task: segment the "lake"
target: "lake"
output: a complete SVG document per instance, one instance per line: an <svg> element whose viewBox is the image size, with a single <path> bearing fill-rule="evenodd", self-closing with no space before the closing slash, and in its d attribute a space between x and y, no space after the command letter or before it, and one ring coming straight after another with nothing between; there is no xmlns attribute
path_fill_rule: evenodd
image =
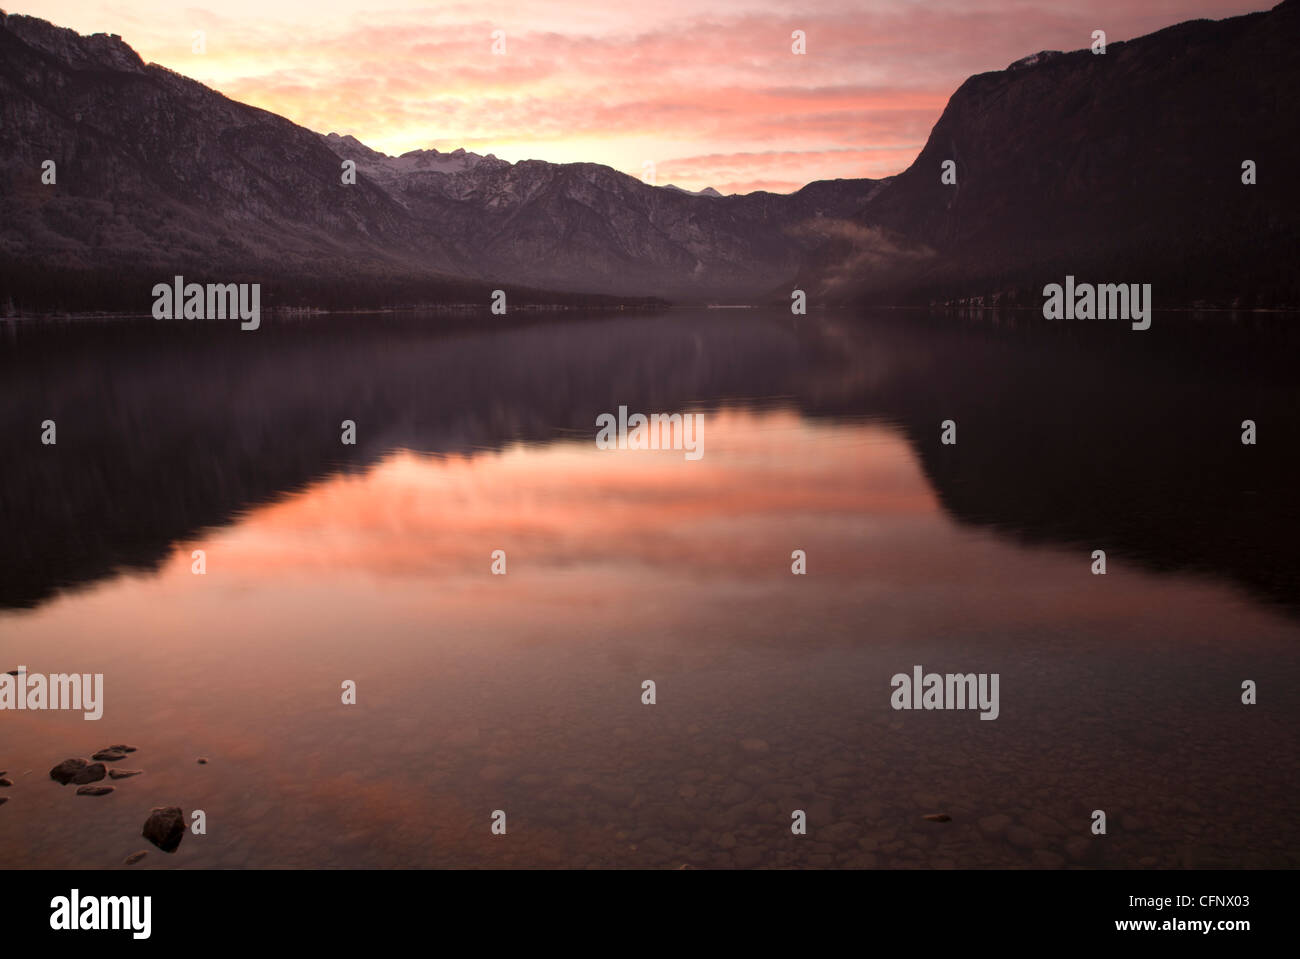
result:
<svg viewBox="0 0 1300 959"><path fill-rule="evenodd" d="M680 312L266 317L256 333L219 321L0 322L0 669L104 674L103 719L56 711L0 711L0 865L113 867L137 849L150 853L135 869L191 867L1293 867L1300 864L1296 749L1300 672L1300 418L1295 371L1300 332L1282 318L1157 313L1149 331L1007 314ZM702 414L703 453L597 448L597 417L630 411ZM892 709L892 676L925 672L999 675L999 712ZM117 742L138 747L115 766L144 770L101 797L50 780L50 767ZM139 836L150 808L203 809L208 829L166 855ZM43 421L57 423L57 444L41 444ZM1241 443L1243 420L1256 421L1257 443ZM807 835L791 834L793 811L805 812ZM343 420L355 422L356 445L340 442ZM1258 684L1257 705L1241 702L1246 680ZM1106 813L1106 835L1092 834L1095 809Z"/></svg>

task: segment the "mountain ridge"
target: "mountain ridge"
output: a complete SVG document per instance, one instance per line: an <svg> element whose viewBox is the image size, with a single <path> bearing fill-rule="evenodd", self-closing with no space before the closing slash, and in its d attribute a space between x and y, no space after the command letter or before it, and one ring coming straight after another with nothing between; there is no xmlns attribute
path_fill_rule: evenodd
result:
<svg viewBox="0 0 1300 959"><path fill-rule="evenodd" d="M1069 273L1102 281L1153 282L1160 306L1300 307L1292 253L1300 244L1299 191L1291 172L1300 162L1300 128L1294 94L1300 85L1300 1L1287 0L1271 10L1218 20L1189 20L1134 39L1107 44L1105 55L1084 50L1027 57L1005 70L972 75L954 92L914 163L887 183L854 223L867 239L844 241L800 277L819 294L851 300L1042 306L1041 288ZM872 275L853 274L854 259L871 253L884 236L900 253L879 258ZM956 185L941 184L942 163L956 162ZM1242 183L1245 160L1256 163L1257 183Z"/></svg>
<svg viewBox="0 0 1300 959"><path fill-rule="evenodd" d="M424 288L423 300L484 299L483 289L545 289L628 298L751 295L776 276L792 277L814 240L792 229L810 215L847 216L857 209L873 180L833 181L788 195L756 193L740 197L704 197L648 184L598 163L556 164L422 150L391 159L354 139L318 134L265 110L242 104L157 64L146 64L118 36L84 36L33 17L6 14L0 24L0 123L7 135L0 147L0 197L10 214L0 226L0 303L10 296L20 304L74 299L70 286L87 285L101 297L122 271L207 273L228 280L266 275L306 300L352 282L362 292L344 305L367 305L380 287ZM341 157L357 162L356 184L343 184ZM56 183L40 184L42 162L55 160Z"/></svg>
<svg viewBox="0 0 1300 959"><path fill-rule="evenodd" d="M1245 307L1297 306L1300 296L1286 250L1300 244L1294 211L1300 195L1287 174L1300 159L1300 131L1289 92L1300 86L1300 0L1287 0L1271 10L1220 20L1192 20L1109 46L1104 53L1044 51L968 78L953 94L914 163L892 178L817 180L790 194L713 195L649 184L598 163L511 162L464 151L414 150L392 158L348 135L320 134L142 59L116 34L81 35L38 18L4 14L0 23L0 198L8 214L0 225L0 303L137 302L134 284L173 272L276 281L269 301L364 306L402 302L480 302L496 286L545 302L547 290L620 298L784 300L797 285L816 303L1035 305L1042 285L1070 273L1106 281L1153 281L1160 307L1204 303ZM1244 187L1238 167L1244 158L1259 162L1260 182ZM941 164L956 162L956 184L940 183ZM44 161L56 163L56 184L39 182ZM342 161L356 162L356 183L343 184Z"/></svg>

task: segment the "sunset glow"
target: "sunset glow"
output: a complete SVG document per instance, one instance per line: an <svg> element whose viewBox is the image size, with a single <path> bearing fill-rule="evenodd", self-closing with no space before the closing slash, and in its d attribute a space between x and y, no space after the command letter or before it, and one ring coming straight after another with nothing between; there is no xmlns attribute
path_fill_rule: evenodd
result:
<svg viewBox="0 0 1300 959"><path fill-rule="evenodd" d="M371 147L395 155L414 149L465 149L514 161L599 162L639 177L647 161L654 161L657 183L725 192L792 191L815 179L892 176L913 161L952 92L968 75L997 69L1041 49L1082 49L1096 28L1118 42L1188 18L1232 16L1258 6L1243 0L1157 0L1132 10L1113 0L1087 5L1019 0L846 2L826 0L795 7L766 0L723 0L705 7L680 0L634 7L569 0L528 5L497 1L439 3L393 0L376 10L331 0L267 4L235 0L215 10L164 3L47 0L9 11L35 15L83 33L116 32L143 57L322 133L351 134ZM807 34L807 55L790 52L794 30ZM495 30L505 30L505 55L490 52ZM204 53L193 53L194 31L204 31Z"/></svg>

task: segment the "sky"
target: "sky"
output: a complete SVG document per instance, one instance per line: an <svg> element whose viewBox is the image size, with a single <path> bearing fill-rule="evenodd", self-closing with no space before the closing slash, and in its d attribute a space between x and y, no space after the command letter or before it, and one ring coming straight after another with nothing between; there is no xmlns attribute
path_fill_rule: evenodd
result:
<svg viewBox="0 0 1300 959"><path fill-rule="evenodd" d="M1271 7L1269 0L776 0L449 0L375 0L375 6L345 0L225 0L221 5L187 6L174 0L35 0L6 8L87 33L117 33L145 59L192 77L237 100L273 111L318 132L348 134L394 156L413 149L468 150L514 161L599 162L654 183L739 194L762 189L788 193L815 179L889 176L906 168L919 152L952 92L971 74L995 70L1042 49L1086 49L1099 28L1110 42L1129 39L1187 19L1224 17ZM796 30L804 32L805 54L792 52ZM494 31L503 31L504 52L493 53ZM203 31L203 52L195 52L195 31Z"/></svg>

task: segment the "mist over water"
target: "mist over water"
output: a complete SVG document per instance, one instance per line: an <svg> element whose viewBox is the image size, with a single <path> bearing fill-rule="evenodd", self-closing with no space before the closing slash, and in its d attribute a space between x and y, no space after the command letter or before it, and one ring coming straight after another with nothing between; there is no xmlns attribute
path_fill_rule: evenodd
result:
<svg viewBox="0 0 1300 959"><path fill-rule="evenodd" d="M680 311L534 319L356 316L264 321L257 333L207 322L5 323L0 341L0 669L104 673L104 719L56 713L10 713L0 763L15 783L0 820L0 862L8 866L114 865L140 845L139 824L155 804L205 809L210 831L137 866L405 865L1296 866L1294 734L1300 599L1300 517L1293 493L1300 425L1293 382L1297 339L1285 324L1156 314L1151 328L927 316ZM1001 715L890 710L890 677L918 664L928 671L1001 674ZM596 417L623 407L645 413L703 412L705 455L596 448ZM104 798L84 799L47 779L50 766L118 741L140 746L127 765L146 770ZM1092 809L1107 809L1111 834L1080 846ZM809 811L808 841L791 839L790 810ZM1243 679L1261 683L1260 707L1239 705ZM491 810L507 810L509 840L488 833ZM1240 444L1242 419L1259 423L1259 445ZM508 575L489 575L492 550L507 551ZM357 682L357 706L340 706L340 682ZM57 446L39 444L44 419L58 422ZM793 549L808 553L808 575L790 575ZM957 421L957 445L939 443L942 420ZM340 421L356 422L357 446L340 444ZM1107 551L1107 575L1090 574L1092 550ZM642 680L657 682L658 703L641 705ZM206 551L207 575L190 573L194 549Z"/></svg>

